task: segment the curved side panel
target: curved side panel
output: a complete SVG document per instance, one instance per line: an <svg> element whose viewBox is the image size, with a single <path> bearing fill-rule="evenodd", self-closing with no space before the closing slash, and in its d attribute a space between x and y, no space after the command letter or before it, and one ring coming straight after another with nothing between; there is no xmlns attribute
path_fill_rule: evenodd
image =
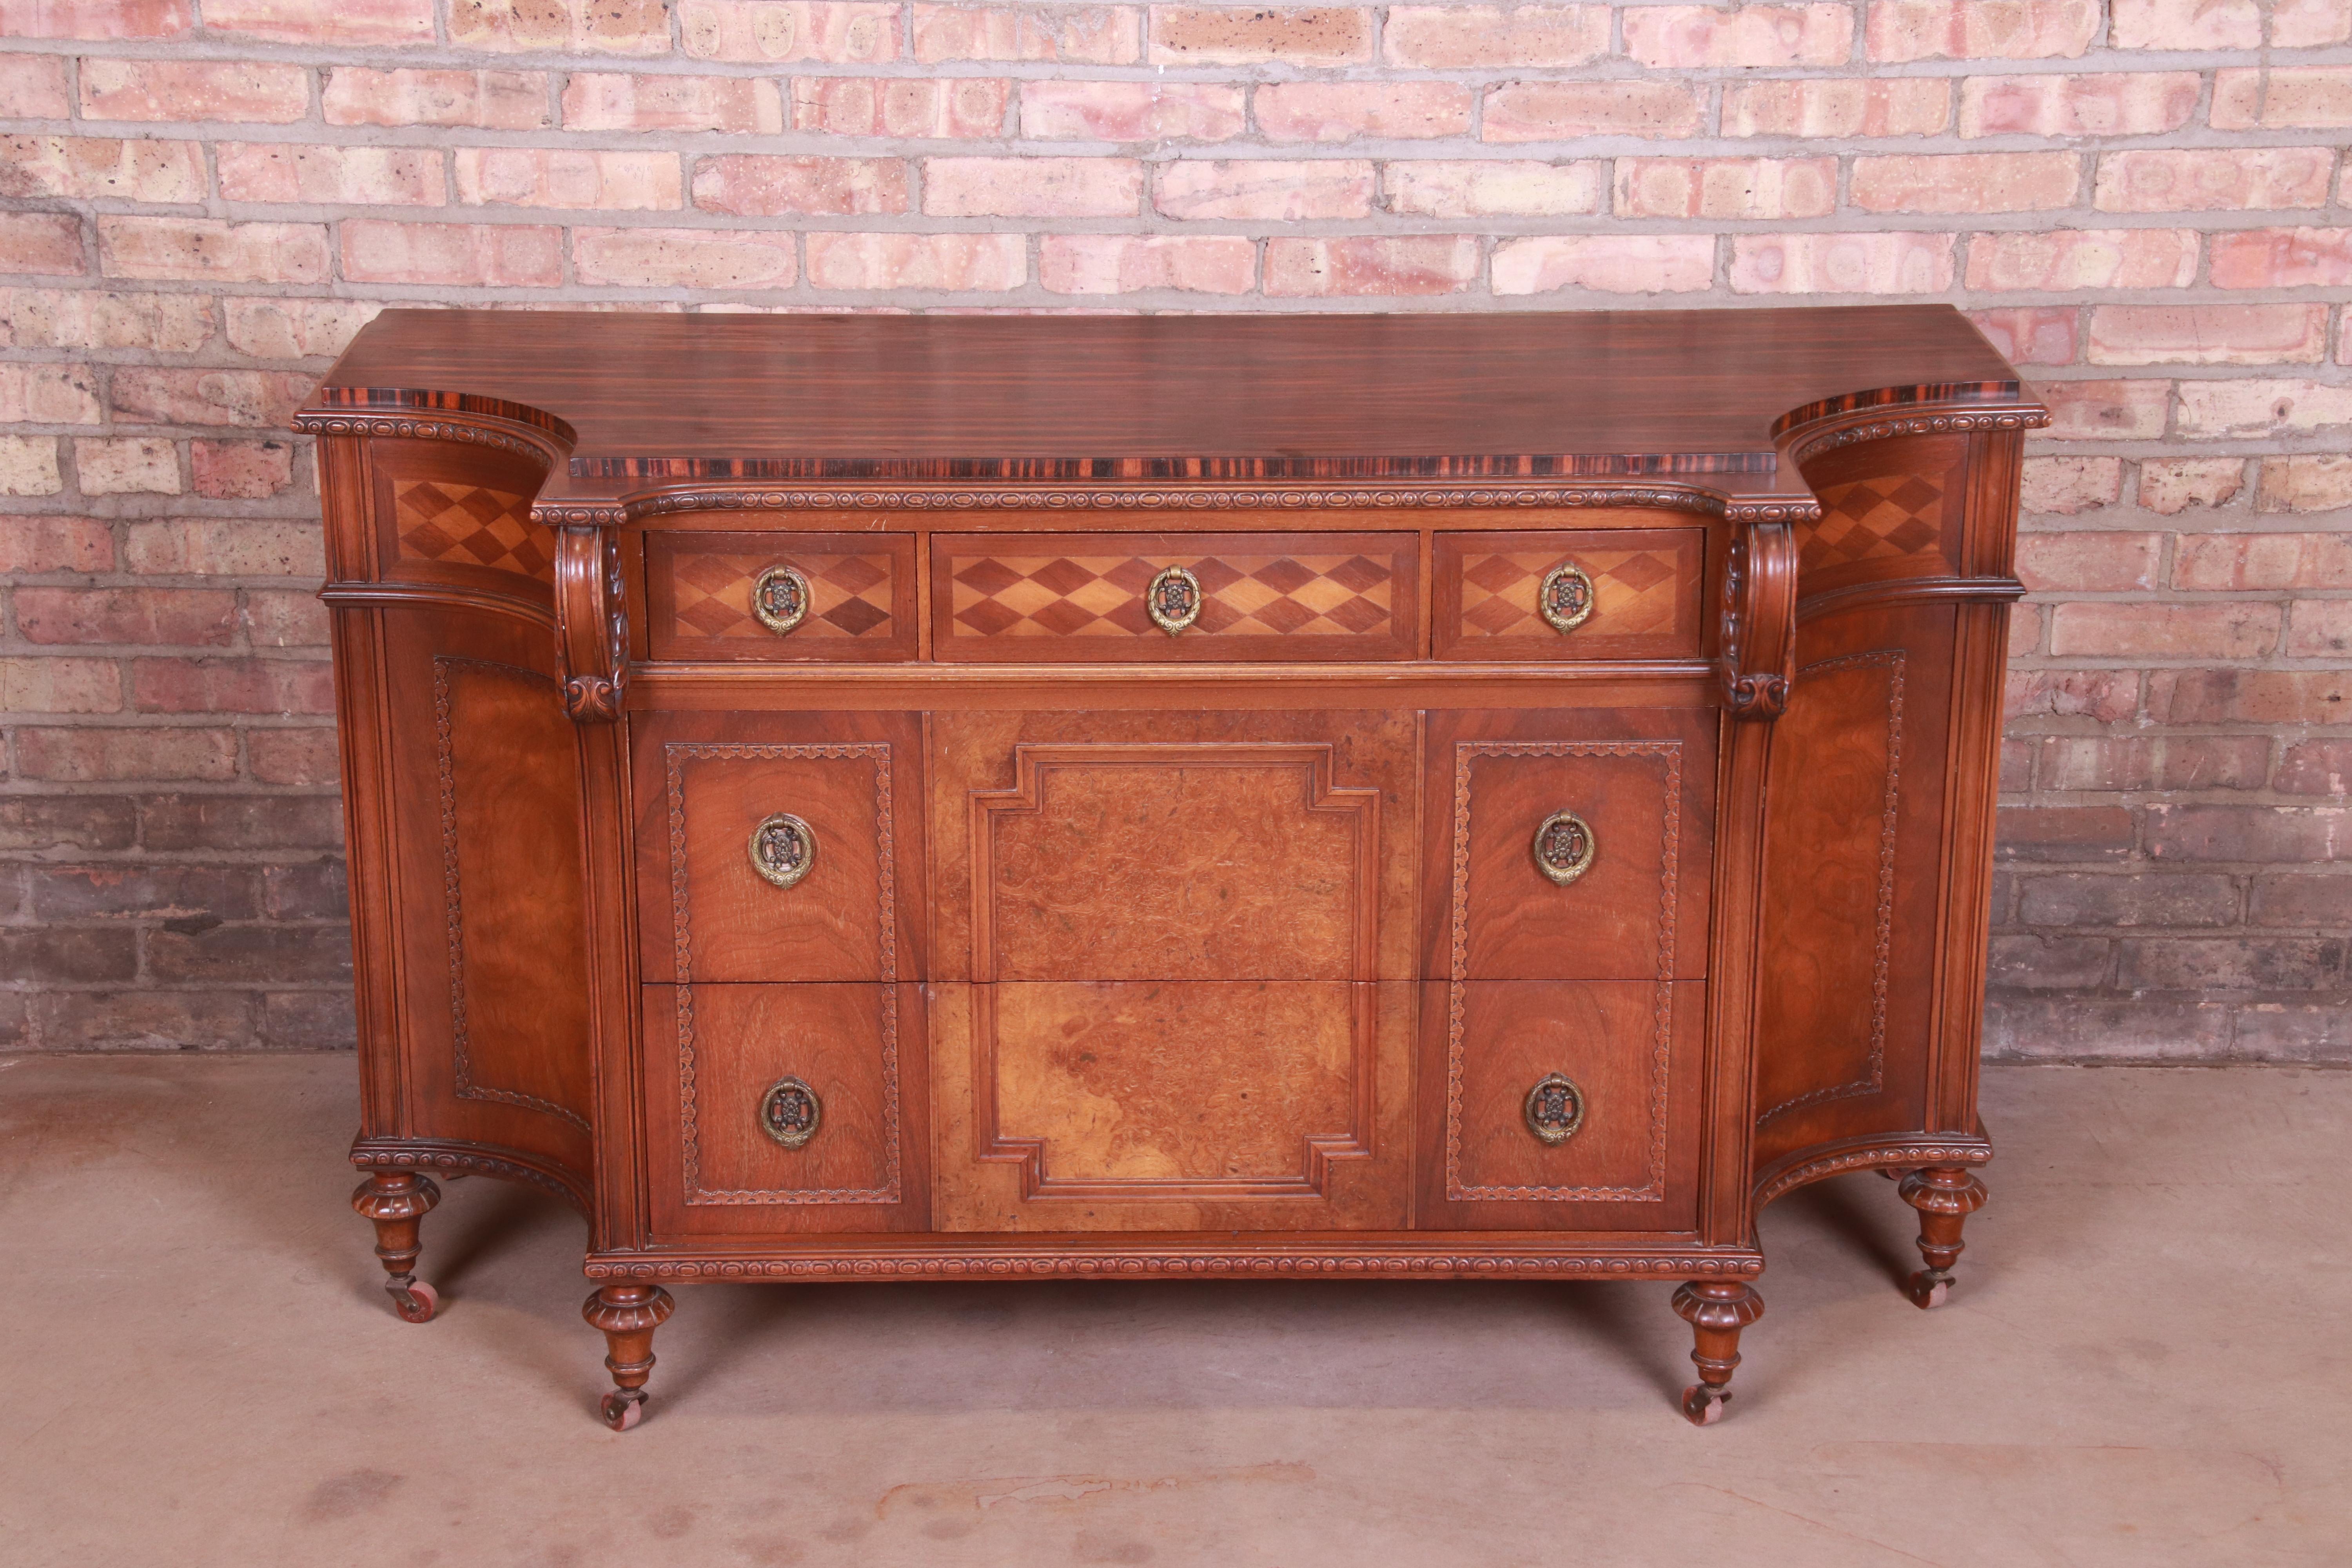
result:
<svg viewBox="0 0 2352 1568"><path fill-rule="evenodd" d="M584 1205L591 1177L591 1051L578 733L562 710L553 631L554 539L528 514L551 455L528 445L335 435L321 442L322 490L326 498L358 973L364 1107L355 1163L460 1168L540 1180Z"/></svg>

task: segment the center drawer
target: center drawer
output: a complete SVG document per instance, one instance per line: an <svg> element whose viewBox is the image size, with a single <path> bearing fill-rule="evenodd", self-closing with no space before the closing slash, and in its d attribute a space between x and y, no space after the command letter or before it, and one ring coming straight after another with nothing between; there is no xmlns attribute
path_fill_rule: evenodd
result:
<svg viewBox="0 0 2352 1568"><path fill-rule="evenodd" d="M930 543L933 656L942 661L1144 662L1150 661L1331 661L1413 658L1421 649L1419 538L1412 532L1299 533L934 534Z"/></svg>

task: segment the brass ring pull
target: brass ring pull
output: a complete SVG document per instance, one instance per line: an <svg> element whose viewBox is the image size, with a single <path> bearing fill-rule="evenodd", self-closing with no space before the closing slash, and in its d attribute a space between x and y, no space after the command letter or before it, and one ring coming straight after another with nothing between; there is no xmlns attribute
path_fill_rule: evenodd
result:
<svg viewBox="0 0 2352 1568"><path fill-rule="evenodd" d="M767 816L755 826L749 842L749 857L755 870L762 879L779 889L790 889L803 879L812 868L816 852L816 840L807 822L787 812Z"/></svg>
<svg viewBox="0 0 2352 1568"><path fill-rule="evenodd" d="M760 1126L768 1136L786 1149L797 1150L807 1144L816 1133L822 1118L822 1101L808 1083L789 1075L772 1084L762 1098L759 1110Z"/></svg>
<svg viewBox="0 0 2352 1568"><path fill-rule="evenodd" d="M1528 1091L1522 1109L1527 1125L1536 1137L1549 1146L1564 1142L1579 1130L1584 1116L1585 1105L1581 1091L1567 1076L1554 1071L1540 1079Z"/></svg>
<svg viewBox="0 0 2352 1568"><path fill-rule="evenodd" d="M1192 626L1200 617L1205 600L1199 580L1184 567L1172 565L1160 572L1151 581L1145 594L1145 608L1151 622L1173 637Z"/></svg>
<svg viewBox="0 0 2352 1568"><path fill-rule="evenodd" d="M1536 831L1532 844L1533 858L1539 871L1554 884L1564 886L1578 879L1592 866L1598 844L1590 825L1571 811L1562 810L1546 818Z"/></svg>
<svg viewBox="0 0 2352 1568"><path fill-rule="evenodd" d="M1591 578L1572 562L1555 566L1542 580L1538 594L1538 607L1542 618L1559 633L1566 634L1579 627L1592 615L1595 605L1595 592Z"/></svg>
<svg viewBox="0 0 2352 1568"><path fill-rule="evenodd" d="M789 634L805 619L813 602L813 589L806 575L792 565L775 565L761 572L754 581L751 595L752 613L761 624L778 636Z"/></svg>

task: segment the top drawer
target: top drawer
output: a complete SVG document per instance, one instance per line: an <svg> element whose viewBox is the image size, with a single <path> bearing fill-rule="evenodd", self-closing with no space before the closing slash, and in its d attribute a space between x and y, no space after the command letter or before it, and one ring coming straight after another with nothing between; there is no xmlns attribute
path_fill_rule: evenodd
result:
<svg viewBox="0 0 2352 1568"><path fill-rule="evenodd" d="M934 534L931 539L933 657L944 661L1330 661L1412 658L1420 653L1418 535L1396 533Z"/></svg>
<svg viewBox="0 0 2352 1568"><path fill-rule="evenodd" d="M1433 656L1459 660L1691 658L1701 654L1701 611L1707 534L1702 527L1530 532L1440 532L1433 547Z"/></svg>
<svg viewBox="0 0 2352 1568"><path fill-rule="evenodd" d="M914 537L907 534L680 531L646 533L646 616L649 656L655 659L864 661L912 659L919 653Z"/></svg>

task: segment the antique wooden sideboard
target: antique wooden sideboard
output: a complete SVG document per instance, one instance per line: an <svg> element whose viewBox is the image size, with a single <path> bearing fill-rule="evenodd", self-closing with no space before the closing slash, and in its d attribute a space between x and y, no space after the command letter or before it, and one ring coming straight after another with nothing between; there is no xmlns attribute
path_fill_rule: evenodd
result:
<svg viewBox="0 0 2352 1568"><path fill-rule="evenodd" d="M587 1216L588 1320L608 1338L608 1422L634 1425L676 1280L1221 1277L1671 1280L1696 1338L1687 1416L1717 1415L1758 1298L1759 1206L1828 1173L1880 1168L1922 1215L1916 1303L1942 1300L1990 1151L1975 1108L2001 686L2022 433L2047 421L2009 365L1946 306L1676 312L1058 318L387 311L360 334L297 419L320 440L355 934L364 1123L352 1153L397 1311L422 1322L436 1301L415 1270L436 1173L495 1174L543 1186Z"/></svg>

